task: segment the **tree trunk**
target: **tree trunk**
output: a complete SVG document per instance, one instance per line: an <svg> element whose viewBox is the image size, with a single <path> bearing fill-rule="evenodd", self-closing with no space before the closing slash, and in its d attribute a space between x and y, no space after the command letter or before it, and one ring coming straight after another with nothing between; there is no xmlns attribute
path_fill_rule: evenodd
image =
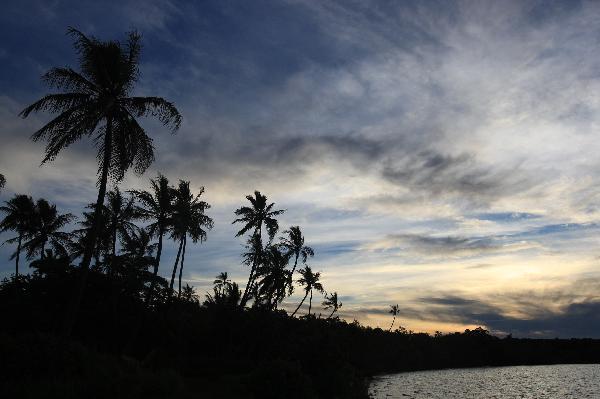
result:
<svg viewBox="0 0 600 399"><path fill-rule="evenodd" d="M181 295L182 285L182 272L184 264L185 255L186 249L187 238L188 237L184 236L183 243L183 247L181 261L179 271L179 284L178 297L179 299Z"/></svg>
<svg viewBox="0 0 600 399"><path fill-rule="evenodd" d="M174 285L174 283L180 256L181 254L183 243L183 238L180 242L180 243L178 251L173 269L172 275L170 283L170 289L172 292ZM171 293L169 293L170 297Z"/></svg>
<svg viewBox="0 0 600 399"><path fill-rule="evenodd" d="M308 291L306 291L306 293L304 297L298 306L292 314L291 317L293 317L297 312L300 308L303 303L308 295Z"/></svg>
<svg viewBox="0 0 600 399"><path fill-rule="evenodd" d="M328 317L328 319L332 319L331 318L336 311L337 309L334 307L333 311L331 313Z"/></svg>
<svg viewBox="0 0 600 399"><path fill-rule="evenodd" d="M253 280L256 269L258 259L256 254L253 260L251 271L248 282L245 288L244 293L240 302L240 308L244 308L248 300L248 293L251 292L250 289L253 284ZM260 245L260 249L262 252L262 244L261 229L261 225L255 230L255 234L258 234Z"/></svg>
<svg viewBox="0 0 600 399"><path fill-rule="evenodd" d="M85 288L91 260L96 245L96 241L100 231L100 216L106 193L106 189L111 156L112 154L112 119L110 116L106 118L106 128L104 140L104 150L101 176L98 195L94 211L94 224L87 237L83 259L80 265L81 273L80 280L72 299L68 307L67 312L62 330L62 335L66 337L70 336L75 320L77 317Z"/></svg>
<svg viewBox="0 0 600 399"><path fill-rule="evenodd" d="M19 236L18 245L16 255L15 274L15 278L18 278L19 276L19 263L20 255L22 244L23 233L20 233Z"/></svg>
<svg viewBox="0 0 600 399"><path fill-rule="evenodd" d="M145 304L146 307L149 307L151 303L152 297L154 293L154 289L156 282L157 275L159 267L160 260L162 252L163 237L164 233L164 229L161 227L159 234L157 253L154 264L153 275L148 292L146 297Z"/></svg>
<svg viewBox="0 0 600 399"><path fill-rule="evenodd" d="M397 316L394 315L392 323L389 329L389 331L391 331L395 321L395 317Z"/></svg>
<svg viewBox="0 0 600 399"><path fill-rule="evenodd" d="M310 317L311 311L312 301L313 293L312 288L310 291L309 308L308 314Z"/></svg>
<svg viewBox="0 0 600 399"><path fill-rule="evenodd" d="M45 248L46 242L45 240L42 244L41 249L41 253L40 260L44 260L45 256Z"/></svg>

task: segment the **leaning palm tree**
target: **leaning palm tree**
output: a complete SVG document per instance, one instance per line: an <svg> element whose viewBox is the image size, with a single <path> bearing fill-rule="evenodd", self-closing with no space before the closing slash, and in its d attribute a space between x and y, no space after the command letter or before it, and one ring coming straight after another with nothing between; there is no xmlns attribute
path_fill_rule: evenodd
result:
<svg viewBox="0 0 600 399"><path fill-rule="evenodd" d="M263 224L266 229L270 242L272 241L279 227L275 216L282 214L285 210L273 210L274 203L267 204L267 197L256 190L253 196L248 194L246 197L252 206L243 206L237 209L234 214L239 217L235 219L232 224L239 223L243 223L243 228L236 233L236 237L242 236L248 231L253 230L253 235L262 249L262 232ZM240 305L243 308L248 300L249 293L253 291L254 280L260 254L258 252L251 262L251 270L248 281L244 291Z"/></svg>
<svg viewBox="0 0 600 399"><path fill-rule="evenodd" d="M7 214L0 223L0 232L13 231L17 233L16 237L6 240L5 243L17 243L17 249L11 257L11 259L15 258L15 278L19 276L19 266L20 254L22 250L23 239L26 239L31 230L30 228L33 223L33 218L35 205L31 197L26 195L20 194L5 202L5 205L0 207L0 212Z"/></svg>
<svg viewBox="0 0 600 399"><path fill-rule="evenodd" d="M162 251L164 234L171 228L174 189L170 186L167 178L159 173L156 179L150 179L152 191L133 191L141 205L137 207L137 215L140 219L151 222L146 228L152 238L158 238L156 255L153 272L153 276L146 299L146 306L151 302L156 282Z"/></svg>
<svg viewBox="0 0 600 399"><path fill-rule="evenodd" d="M172 238L179 241L180 245L174 266L169 289L173 290L174 282L178 264L181 254L181 261L179 265L179 288L178 292L181 296L182 282L182 274L185 257L187 238L189 236L193 243L204 242L207 237L207 233L205 229L213 229L213 219L203 213L211 207L207 202L199 200L204 191L204 187L201 187L199 193L195 195L190 191L190 182L186 181L180 180L179 185L175 192L175 200L173 210L173 219Z"/></svg>
<svg viewBox="0 0 600 399"><path fill-rule="evenodd" d="M60 214L55 205L50 203L44 199L39 199L35 204L32 222L28 236L28 241L23 244L23 247L26 251L28 260L40 255L40 259L44 259L46 253L45 249L47 244L51 245L55 252L67 254L66 247L70 240L71 235L67 232L59 231L74 220L75 216L69 213L64 214Z"/></svg>
<svg viewBox="0 0 600 399"><path fill-rule="evenodd" d="M328 319L332 318L335 312L339 310L339 308L341 308L343 304L339 301L337 292L334 292L328 295L325 295L325 299L322 304L323 305L325 309L332 309L331 313L328 317Z"/></svg>
<svg viewBox="0 0 600 399"><path fill-rule="evenodd" d="M391 331L393 327L395 320L396 317L399 313L399 305L397 304L395 305L390 305L390 309L388 313L392 314L393 316L393 320L391 325L389 329L389 331Z"/></svg>
<svg viewBox="0 0 600 399"><path fill-rule="evenodd" d="M293 317L301 307L310 292L309 306L308 315L312 314L311 313L312 300L313 294L313 290L316 290L321 293L324 293L324 289L322 285L319 281L320 277L320 272L313 273L312 269L308 265L304 268L299 270L301 277L298 281L299 285L304 286L305 295L300 303L291 316Z"/></svg>
<svg viewBox="0 0 600 399"><path fill-rule="evenodd" d="M138 97L130 95L139 76L138 64L141 51L141 36L135 32L129 33L127 42L123 44L117 41L103 41L87 35L70 27L67 32L74 38L74 46L79 55L80 73L68 67L53 68L42 77L49 86L64 91L47 95L24 109L20 114L24 119L33 112L46 111L59 115L31 136L34 141L48 140L42 164L52 160L65 148L84 137L92 137L98 152L99 167L98 192L95 208L95 213L100 213L104 200L108 179L119 182L130 167L140 174L146 170L155 158L152 140L138 123L136 117L152 115L174 132L180 127L181 116L173 104L159 97ZM90 234L81 264L83 271L81 281L70 309L71 315L68 319L65 334L69 333L83 293L89 265L93 254L99 227L97 222Z"/></svg>
<svg viewBox="0 0 600 399"><path fill-rule="evenodd" d="M307 259L314 256L314 252L312 248L304 245L305 240L299 226L291 226L289 229L282 233L288 235L280 238L280 245L285 248L289 256L294 256L294 264L291 273L293 274L297 266L299 257L303 263L306 263Z"/></svg>

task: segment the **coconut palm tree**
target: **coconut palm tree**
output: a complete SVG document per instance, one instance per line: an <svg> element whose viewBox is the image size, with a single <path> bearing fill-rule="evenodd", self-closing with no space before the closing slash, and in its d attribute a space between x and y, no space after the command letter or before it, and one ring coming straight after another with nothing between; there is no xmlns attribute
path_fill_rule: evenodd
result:
<svg viewBox="0 0 600 399"><path fill-rule="evenodd" d="M95 225L94 219L97 214L94 212L95 204L90 204L86 207L93 210L90 212L83 212L83 218L77 223L82 227L73 231L71 241L69 244L70 257L71 261L83 257L87 246L87 239L91 237L90 231ZM107 209L103 205L99 218L99 223L100 229L96 239L96 244L94 244L94 251L93 256L95 260L95 267L100 267L101 263L100 258L102 254L106 257L110 251L111 243L111 236L109 228L108 230Z"/></svg>
<svg viewBox="0 0 600 399"><path fill-rule="evenodd" d="M20 194L5 202L5 205L0 207L0 211L6 214L0 225L0 232L13 231L17 233L16 237L6 240L5 243L17 243L17 249L11 257L11 259L15 258L15 278L19 277L19 263L23 240L27 238L27 236L30 232L30 227L33 223L33 219L35 204L30 196Z"/></svg>
<svg viewBox="0 0 600 399"><path fill-rule="evenodd" d="M332 309L331 313L328 317L328 319L332 318L333 314L340 308L341 308L343 304L339 301L337 292L334 292L328 295L325 295L325 299L322 304L323 305L325 309Z"/></svg>
<svg viewBox="0 0 600 399"><path fill-rule="evenodd" d="M231 281L228 277L228 273L226 272L221 272L216 278L213 283L216 290L220 292L226 292L228 288L229 287L230 287L232 283Z"/></svg>
<svg viewBox="0 0 600 399"><path fill-rule="evenodd" d="M67 32L74 38L74 46L79 56L80 73L68 67L51 68L42 78L50 87L63 91L47 95L24 109L20 114L24 119L33 112L46 111L59 115L32 135L33 141L48 140L42 164L52 160L65 148L84 137L92 137L98 150L99 169L98 194L94 212L99 214L103 205L109 176L114 182L119 182L130 167L140 174L146 170L155 158L152 140L135 118L149 115L155 117L174 132L180 127L181 116L173 104L159 97L138 97L130 95L139 76L138 66L141 49L141 35L131 31L125 44L115 41L102 41L70 27ZM99 224L95 223L94 228L90 230L81 264L82 278L70 308L64 333L69 333L82 296L88 270L100 228Z"/></svg>
<svg viewBox="0 0 600 399"><path fill-rule="evenodd" d="M283 213L285 210L273 210L274 203L267 204L267 197L256 190L254 196L250 195L245 196L252 206L242 206L235 211L235 215L238 216L231 224L243 223L243 228L236 233L236 237L243 236L247 231L254 230L252 235L262 248L262 228L265 227L269 238L270 243L279 229L278 223L275 217ZM244 291L240 305L243 308L248 300L249 293L253 291L253 286L260 253L256 253L251 263L251 270L248 281Z"/></svg>
<svg viewBox="0 0 600 399"><path fill-rule="evenodd" d="M199 199L204 192L204 187L201 187L199 193L195 195L190 191L190 182L181 180L174 194L175 198L173 210L173 224L171 237L175 240L180 242L178 252L174 266L170 285L171 291L173 288L177 267L181 254L181 261L179 267L179 288L178 293L181 294L182 274L185 257L187 238L189 236L193 243L204 242L207 237L207 233L205 229L212 229L214 224L212 218L204 214L205 210L209 209L210 205L206 202Z"/></svg>
<svg viewBox="0 0 600 399"><path fill-rule="evenodd" d="M291 287L288 283L291 278L291 271L286 269L289 261L289 257L282 253L277 246L269 246L265 251L264 262L257 268L257 277L259 280L257 284L257 299L263 302L269 310L277 309L278 304L282 302L288 295L291 295Z"/></svg>
<svg viewBox="0 0 600 399"><path fill-rule="evenodd" d="M33 134L32 138L35 142L46 138L48 142L42 163L53 160L62 150L83 137L94 136L94 142L98 148L99 170L99 189L95 209L95 226L89 232L90 238L85 240L86 246L81 264L83 272L80 283L69 309L63 333L69 334L81 300L89 266L100 227L98 222L106 191L109 176L117 183L131 166L137 173L143 173L154 159L152 140L134 118L149 115L154 116L174 131L180 127L181 116L173 104L159 97L136 97L130 95L139 76L138 65L141 50L140 35L135 32L130 33L125 45L115 41L104 42L69 27L68 33L74 37L74 46L79 55L80 72L64 67L51 69L42 78L49 86L65 92L47 95L24 109L20 114L24 119L33 112L46 111L59 115Z"/></svg>
<svg viewBox="0 0 600 399"><path fill-rule="evenodd" d="M132 191L140 203L136 210L138 217L151 223L147 227L149 233L152 238L158 238L155 262L154 263L153 276L146 299L146 305L148 305L152 299L162 253L164 235L170 228L172 224L172 220L174 189L170 186L167 178L160 173L156 179L150 179L151 188L151 192L145 191Z"/></svg>
<svg viewBox="0 0 600 399"><path fill-rule="evenodd" d="M312 248L304 245L305 240L299 226L292 226L282 234L288 235L280 238L280 245L285 248L290 256L294 256L294 264L291 273L293 274L297 266L299 257L303 263L306 263L307 259L314 256L314 252Z"/></svg>
<svg viewBox="0 0 600 399"><path fill-rule="evenodd" d="M399 314L399 305L397 304L395 305L390 305L390 309L388 313L392 314L393 316L393 320L391 325L389 329L389 331L391 331L395 321L396 316Z"/></svg>
<svg viewBox="0 0 600 399"><path fill-rule="evenodd" d="M68 244L70 240L71 234L60 230L75 219L75 216L70 213L63 214L59 214L56 205L50 203L44 199L38 199L35 205L32 222L28 236L28 241L23 244L23 247L26 251L28 260L38 255L44 260L46 245L50 244L56 253L66 255L67 252L65 248Z"/></svg>
<svg viewBox="0 0 600 399"><path fill-rule="evenodd" d="M136 227L132 221L136 215L136 211L134 203L134 199L132 196L128 198L122 194L118 187L107 193L107 201L105 207L105 216L107 224L106 227L110 235L111 257L114 258L117 252L116 248L118 239L122 241L132 233Z"/></svg>
<svg viewBox="0 0 600 399"><path fill-rule="evenodd" d="M313 273L312 269L308 265L299 270L301 277L298 281L299 285L304 286L305 295L300 303L291 316L293 317L301 307L310 292L309 307L308 315L312 314L311 313L312 300L313 294L313 290L316 290L321 293L324 293L324 289L322 285L319 281L320 277L320 272Z"/></svg>

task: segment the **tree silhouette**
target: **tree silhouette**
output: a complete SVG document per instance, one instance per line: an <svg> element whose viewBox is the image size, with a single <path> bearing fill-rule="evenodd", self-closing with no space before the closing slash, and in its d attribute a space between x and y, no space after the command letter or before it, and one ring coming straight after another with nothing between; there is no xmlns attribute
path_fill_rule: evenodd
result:
<svg viewBox="0 0 600 399"><path fill-rule="evenodd" d="M0 211L5 213L6 215L0 224L0 232L13 231L17 233L16 237L6 240L5 243L17 243L17 249L11 257L15 259L15 278L19 277L19 265L20 255L22 248L23 239L26 239L31 230L31 226L33 222L35 204L30 196L20 194L5 202L5 205L0 207Z"/></svg>
<svg viewBox="0 0 600 399"><path fill-rule="evenodd" d="M0 193L4 187L6 183L6 180L4 175L2 174L0 174Z"/></svg>
<svg viewBox="0 0 600 399"><path fill-rule="evenodd" d="M94 212L98 215L93 219L98 222L105 195L108 177L118 183L131 166L139 174L144 172L154 159L152 140L138 123L135 118L150 115L155 117L174 132L180 127L181 116L173 104L159 97L140 97L130 96L139 75L138 65L141 50L140 35L131 31L125 44L115 41L101 41L70 27L67 33L74 38L74 46L79 56L80 73L68 67L51 68L42 78L49 86L64 91L45 96L24 109L20 114L24 119L33 112L46 111L59 115L32 135L33 141L48 140L42 164L53 160L62 150L83 137L94 137L94 143L98 150L99 169L98 194ZM87 273L100 227L97 222L89 233L81 265L83 271L81 281L69 310L64 333L69 334L83 294Z"/></svg>
<svg viewBox="0 0 600 399"><path fill-rule="evenodd" d="M282 253L277 246L270 246L265 250L263 261L257 271L257 277L259 281L257 285L257 302L262 303L269 311L277 308L278 304L282 302L287 296L291 294L291 287L288 283L291 278L291 271L286 269L289 259L289 257Z"/></svg>
<svg viewBox="0 0 600 399"><path fill-rule="evenodd" d="M258 249L262 250L262 227L265 226L270 242L272 241L279 228L278 223L274 216L282 214L285 210L273 210L274 203L267 204L267 197L256 190L254 196L250 195L245 196L252 206L243 206L237 209L235 213L238 218L233 221L233 224L238 223L244 223L243 228L237 232L236 237L242 236L248 231L253 230L253 239L261 245L253 245ZM260 252L256 252L251 263L251 270L248 281L244 291L240 305L243 308L248 300L248 296L253 290L254 281L257 267L260 256Z"/></svg>
<svg viewBox="0 0 600 399"><path fill-rule="evenodd" d="M199 200L204 191L204 187L201 187L199 193L195 195L190 191L190 182L186 181L180 180L178 187L174 193L173 224L171 237L180 243L170 283L170 288L173 289L177 267L181 254L181 261L179 267L179 288L178 292L181 296L182 282L182 273L184 264L187 238L188 236L192 239L193 243L204 242L207 237L206 229L213 229L213 219L203 213L211 207L207 202Z"/></svg>
<svg viewBox="0 0 600 399"><path fill-rule="evenodd" d="M111 236L109 228L108 230L107 210L105 206L102 207L99 216L94 210L96 204L90 204L86 207L93 210L90 212L83 212L83 217L78 224L82 227L73 231L69 247L71 261L83 257L86 249L88 247L87 240L91 238L90 230L96 225L95 218L99 217L99 232L96 237L96 242L94 245L94 251L93 256L95 260L95 268L101 267L101 258L102 253L106 257L110 250L111 244Z"/></svg>
<svg viewBox="0 0 600 399"><path fill-rule="evenodd" d="M110 235L111 259L115 257L117 253L117 242L119 239L123 240L132 233L136 226L133 221L136 215L133 197L125 198L117 186L114 190L107 192L107 202L105 206L105 217L107 224L106 229Z"/></svg>
<svg viewBox="0 0 600 399"><path fill-rule="evenodd" d="M23 247L26 251L28 260L39 254L41 260L45 255L46 244L50 244L56 253L67 256L67 252L66 248L71 236L68 232L59 231L76 218L71 213L59 214L56 205L50 203L44 199L38 199L35 205L32 222L29 227L28 241L23 244Z"/></svg>
<svg viewBox="0 0 600 399"><path fill-rule="evenodd" d="M163 237L172 225L172 221L174 190L169 184L168 179L160 173L156 179L150 179L151 188L151 192L145 191L133 191L140 204L137 208L137 213L138 217L151 223L147 227L149 233L152 238L158 238L157 251L153 271L153 277L146 298L146 306L151 303L161 258L163 245Z"/></svg>
<svg viewBox="0 0 600 399"><path fill-rule="evenodd" d="M390 305L390 309L388 313L392 314L393 316L393 320L391 325L389 329L389 331L391 331L395 321L395 319L399 312L399 305L397 304L395 305Z"/></svg>
<svg viewBox="0 0 600 399"><path fill-rule="evenodd" d="M308 258L314 256L314 252L312 248L304 245L305 240L299 226L293 226L283 232L286 236L280 238L280 245L286 249L288 256L294 256L294 263L290 275L289 286L293 288L292 279L298 263L299 257L304 265Z"/></svg>
<svg viewBox="0 0 600 399"><path fill-rule="evenodd" d="M323 305L325 309L332 309L331 313L328 317L328 319L330 319L338 309L342 307L342 302L340 302L339 303L337 291L332 293L328 295L325 295L325 299L322 304Z"/></svg>
<svg viewBox="0 0 600 399"><path fill-rule="evenodd" d="M212 306L221 308L234 309L238 307L241 296L241 292L237 283L230 281L226 272L221 272L214 281L213 294L206 294L206 299L203 305L210 307Z"/></svg>
<svg viewBox="0 0 600 399"><path fill-rule="evenodd" d="M301 277L298 281L299 285L304 286L305 295L300 303L291 316L293 317L301 307L310 292L309 307L308 315L312 314L311 313L313 290L316 290L321 293L324 293L324 289L322 285L319 281L320 277L320 272L313 273L312 269L308 265L299 270Z"/></svg>

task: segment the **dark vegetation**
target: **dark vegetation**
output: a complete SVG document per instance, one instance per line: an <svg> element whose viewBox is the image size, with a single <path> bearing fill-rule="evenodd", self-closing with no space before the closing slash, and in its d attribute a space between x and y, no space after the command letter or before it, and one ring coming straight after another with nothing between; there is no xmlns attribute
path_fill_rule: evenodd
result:
<svg viewBox="0 0 600 399"><path fill-rule="evenodd" d="M336 292L327 293L318 273L306 263L315 255L297 225L281 232L277 217L284 213L259 192L247 196L248 203L236 210L233 223L240 227L237 236L247 240L242 262L249 270L243 290L224 273L217 275L212 292L200 297L190 285L181 286L187 246L205 241L214 222L206 213L211 206L202 199L204 188L195 193L187 181L180 180L175 187L162 174L151 180L149 191L120 191L117 185L130 167L142 174L154 159L152 142L135 118L153 116L175 131L182 121L175 106L162 98L130 96L138 74L137 65L140 52L139 35L131 32L126 43L103 42L70 28L80 59L80 73L68 68L53 68L43 77L47 83L63 92L46 96L22 111L23 118L36 111L48 111L58 116L33 135L34 140L47 140L44 162L54 159L63 148L89 135L98 149L98 198L78 219L47 201L17 193L1 207L0 231L14 233L6 242L14 247L15 274L0 283L0 397L123 398L201 397L218 398L365 398L368 377L377 373L437 368L497 365L599 362L600 340L536 340L493 337L481 328L463 333L430 335L393 329L400 306L391 306L392 321L388 332L340 320L335 314L342 305ZM280 304L298 288L303 299L289 315ZM178 249L172 266L163 255L164 240L174 240ZM315 294L327 313L316 315ZM0 190L6 179L0 174Z"/></svg>

